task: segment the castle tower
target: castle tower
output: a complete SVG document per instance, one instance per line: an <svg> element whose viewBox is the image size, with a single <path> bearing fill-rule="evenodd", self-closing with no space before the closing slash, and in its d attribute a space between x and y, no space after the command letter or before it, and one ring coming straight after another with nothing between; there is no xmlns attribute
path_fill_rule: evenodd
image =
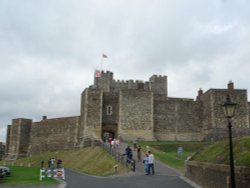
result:
<svg viewBox="0 0 250 188"><path fill-rule="evenodd" d="M105 92L109 92L111 88L111 86L113 79L113 73L108 71L106 72L103 71L97 74L97 72L95 72L94 79L94 87L98 89L102 89L104 93Z"/></svg>
<svg viewBox="0 0 250 188"><path fill-rule="evenodd" d="M165 95L167 98L167 76L160 76L154 75L150 77L149 82L149 83L151 90L154 94Z"/></svg>
<svg viewBox="0 0 250 188"><path fill-rule="evenodd" d="M8 148L7 154L8 154L7 158L10 159L15 159L19 157L22 157L27 156L28 149L30 140L30 133L32 121L31 119L27 119L19 118L17 119L13 119L12 121L12 125L9 127L8 128L7 144L8 144L7 148Z"/></svg>
<svg viewBox="0 0 250 188"><path fill-rule="evenodd" d="M206 135L207 139L212 139L216 140L221 139L226 137L228 133L227 129L225 125L227 125L227 120L224 116L223 110L221 106L226 100L227 95L229 95L233 102L237 103L235 115L232 120L233 126L233 135L242 135L246 134L246 130L249 129L249 106L247 98L247 91L244 89L235 89L232 81L230 81L226 89L211 89L199 96L202 106L202 121L203 133Z"/></svg>
<svg viewBox="0 0 250 188"><path fill-rule="evenodd" d="M86 88L82 94L81 99L81 111L77 136L78 140L77 141L77 145L78 147L82 147L88 145L86 143L89 139L98 140L101 138L101 132L102 116L103 96L103 91L100 89L94 88L96 89L90 88Z"/></svg>

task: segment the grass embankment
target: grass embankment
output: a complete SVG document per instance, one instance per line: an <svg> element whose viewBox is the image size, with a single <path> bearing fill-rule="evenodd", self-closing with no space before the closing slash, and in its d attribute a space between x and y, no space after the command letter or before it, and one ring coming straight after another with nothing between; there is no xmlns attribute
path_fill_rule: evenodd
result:
<svg viewBox="0 0 250 188"><path fill-rule="evenodd" d="M153 152L156 158L161 161L170 166L182 172L185 170L185 165L184 161L188 156L192 156L192 159L196 161L213 163L218 164L229 164L229 144L227 138L226 140L213 143L213 144L205 142L142 142L138 143L143 147L144 151L147 145L148 145ZM250 136L246 136L248 137L243 137L239 139L233 139L233 144L235 164L239 166L250 166ZM182 160L178 159L177 154L177 149L180 144L184 150Z"/></svg>
<svg viewBox="0 0 250 188"><path fill-rule="evenodd" d="M28 166L27 165L31 162L31 166L40 167L41 165L41 161L45 161L44 162L45 167L47 167L47 163L49 159L55 157L53 158L61 159L63 162L63 167L78 171L89 174L94 175L102 176L106 176L114 174L114 167L117 163L107 152L100 147L87 147L85 148L73 150L69 150L54 152L48 152L40 154L35 155L30 157L24 158L19 159L15 161L15 164ZM118 165L118 173L122 173L127 171L127 168L121 165Z"/></svg>
<svg viewBox="0 0 250 188"><path fill-rule="evenodd" d="M205 147L208 143L204 142L180 142L176 141L176 142L167 141L163 142L141 142L138 144L142 146L145 151L146 147L146 146L150 146L150 150L154 153L155 157L162 162L182 172L185 170L185 165L184 161L186 160L188 156L192 156L196 152L200 150ZM182 146L183 148L183 154L182 159L178 159L177 150L178 146Z"/></svg>
<svg viewBox="0 0 250 188"><path fill-rule="evenodd" d="M229 144L228 140L223 140L225 141L220 141L213 144L205 148L204 149L193 156L193 160L202 162L206 162L220 164L229 164ZM248 137L243 137L239 139L233 139L233 149L234 153L235 165L242 166L250 166L250 136L246 136Z"/></svg>
<svg viewBox="0 0 250 188"><path fill-rule="evenodd" d="M2 186L2 184L8 185L7 184L19 185L23 184L26 185L33 184L31 185L42 184L52 184L57 182L51 181L46 178L40 182L39 179L39 169L41 165L41 161L45 161L44 162L45 167L47 167L47 161L51 158L55 158L63 160L63 167L92 175L105 176L116 174L115 173L114 167L117 163L107 152L100 147L89 147L75 150L71 150L55 152L48 152L31 156L31 157L22 158L15 161L7 165L12 170L12 174L9 178L8 176L2 183L2 179L0 182ZM126 167L118 163L118 173L124 173L128 171ZM27 177L32 177L28 182ZM30 163L32 167L27 167ZM28 175L32 173L32 176Z"/></svg>
<svg viewBox="0 0 250 188"><path fill-rule="evenodd" d="M21 166L23 167L17 166L11 166L11 175L7 176L3 179L0 179L0 186L3 185L7 185L11 186L18 185L50 185L59 183L56 180L51 178L47 178L45 179L41 182L39 178L39 168L37 167L27 167Z"/></svg>

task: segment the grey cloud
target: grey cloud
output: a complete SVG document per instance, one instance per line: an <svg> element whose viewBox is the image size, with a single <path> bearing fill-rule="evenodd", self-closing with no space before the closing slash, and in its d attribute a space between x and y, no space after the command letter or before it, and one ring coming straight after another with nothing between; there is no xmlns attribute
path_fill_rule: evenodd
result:
<svg viewBox="0 0 250 188"><path fill-rule="evenodd" d="M149 0L141 1L123 0L119 1L111 0L104 1L94 0L74 0L70 1L62 0L48 1L50 0L36 1L29 0L23 1L15 1L1 0L0 5L0 48L1 52L0 61L0 85L1 89L0 98L0 140L5 140L5 129L7 124L11 123L11 118L22 117L33 118L36 122L43 115L50 117L58 117L79 114L81 91L93 83L93 72L95 68L104 68L114 72L115 79L135 79L146 80L153 74L169 75L169 92L171 96L195 98L197 90L201 87L205 90L214 87L224 87L229 79L235 81L236 87L250 89L250 83L247 79L250 55L249 19L250 9L249 2L245 0L234 1L232 0L178 1L160 0L155 1ZM105 53L110 57L101 64L101 53Z"/></svg>

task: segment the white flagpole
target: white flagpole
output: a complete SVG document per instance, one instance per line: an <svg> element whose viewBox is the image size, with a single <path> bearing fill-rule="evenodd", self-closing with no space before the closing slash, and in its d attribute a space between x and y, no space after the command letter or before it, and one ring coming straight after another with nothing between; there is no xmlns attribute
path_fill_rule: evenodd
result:
<svg viewBox="0 0 250 188"><path fill-rule="evenodd" d="M102 54L101 61L101 71L105 71L103 69L103 60L104 58Z"/></svg>

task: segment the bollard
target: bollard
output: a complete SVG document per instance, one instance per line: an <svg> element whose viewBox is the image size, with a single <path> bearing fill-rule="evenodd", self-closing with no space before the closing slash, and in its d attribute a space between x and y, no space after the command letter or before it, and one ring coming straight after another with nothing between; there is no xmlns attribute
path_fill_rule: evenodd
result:
<svg viewBox="0 0 250 188"><path fill-rule="evenodd" d="M117 163L114 167L115 174L119 173L118 172L118 167Z"/></svg>

